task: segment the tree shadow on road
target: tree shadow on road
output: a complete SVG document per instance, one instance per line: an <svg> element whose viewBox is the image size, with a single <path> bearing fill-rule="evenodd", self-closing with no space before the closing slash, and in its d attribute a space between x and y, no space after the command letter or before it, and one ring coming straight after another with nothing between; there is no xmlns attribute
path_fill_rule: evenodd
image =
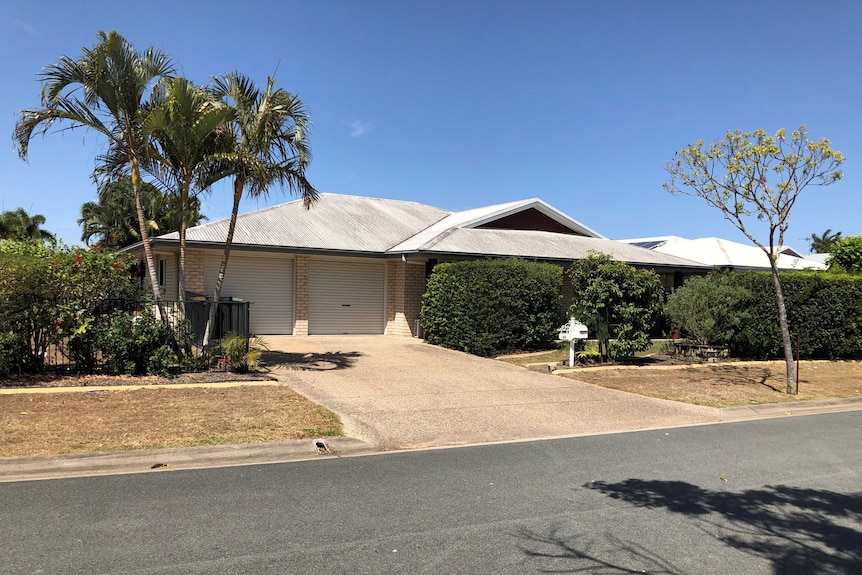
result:
<svg viewBox="0 0 862 575"><path fill-rule="evenodd" d="M334 352L312 353L291 353L276 351L270 351L262 353L261 360L264 366L272 370L324 371L346 369L353 367L357 358L362 356L362 352Z"/></svg>
<svg viewBox="0 0 862 575"><path fill-rule="evenodd" d="M640 508L665 510L695 518L698 529L731 548L769 561L776 575L862 574L862 493L843 494L831 491L778 485L738 492L710 490L687 482L629 479L618 483L590 482L585 487ZM574 539L559 538L557 530L551 530L547 536L522 535L529 540L553 546L553 552L524 551L529 555L577 560L576 567L567 572L678 574L670 563L645 549L623 541L614 541L614 553L606 552L604 558L593 551L594 547ZM624 565L607 560L607 556L627 558ZM628 567L634 560L637 570Z"/></svg>
<svg viewBox="0 0 862 575"><path fill-rule="evenodd" d="M637 574L664 575L687 575L671 562L643 546L627 542L610 534L601 536L567 535L560 526L553 526L544 535L523 528L518 535L525 543L521 544L521 549L527 557L541 562L540 572L553 573L588 573L592 575L614 575Z"/></svg>

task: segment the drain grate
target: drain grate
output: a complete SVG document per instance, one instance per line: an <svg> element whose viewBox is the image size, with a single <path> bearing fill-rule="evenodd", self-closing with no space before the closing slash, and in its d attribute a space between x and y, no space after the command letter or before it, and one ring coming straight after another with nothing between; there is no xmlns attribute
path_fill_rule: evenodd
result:
<svg viewBox="0 0 862 575"><path fill-rule="evenodd" d="M325 442L321 440L314 440L314 444L319 454L331 454L333 453L329 446Z"/></svg>

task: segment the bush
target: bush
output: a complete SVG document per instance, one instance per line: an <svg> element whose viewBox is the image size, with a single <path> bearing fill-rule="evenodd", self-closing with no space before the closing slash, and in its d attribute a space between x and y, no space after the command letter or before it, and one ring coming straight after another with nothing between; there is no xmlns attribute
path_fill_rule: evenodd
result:
<svg viewBox="0 0 862 575"><path fill-rule="evenodd" d="M591 334L598 342L598 352L602 358L609 356L619 358L632 356L636 352L648 349L650 345L649 333L657 318L664 296L664 292L659 276L652 270L634 268L623 262L613 260L612 256L592 251L587 257L574 263L569 270L575 297L568 313L587 325Z"/></svg>
<svg viewBox="0 0 862 575"><path fill-rule="evenodd" d="M0 377L7 377L13 374L20 374L23 366L27 360L27 345L19 335L0 333Z"/></svg>
<svg viewBox="0 0 862 575"><path fill-rule="evenodd" d="M241 373L245 373L260 366L260 361L263 352L269 350L267 341L261 337L250 338L230 332L225 337L220 346L220 350L230 371Z"/></svg>
<svg viewBox="0 0 862 575"><path fill-rule="evenodd" d="M842 270L854 274L862 273L862 236L850 236L836 240L830 248L830 255L827 261L831 270Z"/></svg>
<svg viewBox="0 0 862 575"><path fill-rule="evenodd" d="M14 334L27 348L13 371L41 371L48 347L68 337L68 354L79 370L92 370L97 354L94 331L106 305L115 303L119 300L134 300L140 297L139 288L129 274L127 258L99 250L48 246L35 242L0 241L0 334Z"/></svg>
<svg viewBox="0 0 862 575"><path fill-rule="evenodd" d="M171 327L157 319L151 305L144 307L138 314L129 314L117 309L99 329L96 339L98 347L102 350L105 369L114 374L136 375L147 374L168 375L169 367L177 363L177 356L168 344L175 337Z"/></svg>
<svg viewBox="0 0 862 575"><path fill-rule="evenodd" d="M803 358L835 359L862 359L862 278L844 274L799 271L781 273L794 352L799 352ZM739 322L727 340L732 355L742 358L764 359L782 357L783 353L776 300L770 272L745 272L729 274L710 274L705 281L723 281L744 290L746 294L736 306L745 313L739 315Z"/></svg>
<svg viewBox="0 0 862 575"><path fill-rule="evenodd" d="M436 265L428 280L422 303L421 320L427 342L483 356L490 356L517 350L547 349L555 342L560 315L562 280L562 269L558 266L513 259L454 262Z"/></svg>
<svg viewBox="0 0 862 575"><path fill-rule="evenodd" d="M749 296L748 290L734 281L733 272L715 272L707 276L695 276L688 279L685 285L669 296L664 309L669 321L671 329L685 329L700 345L726 345L742 323L746 314L740 307L740 303Z"/></svg>

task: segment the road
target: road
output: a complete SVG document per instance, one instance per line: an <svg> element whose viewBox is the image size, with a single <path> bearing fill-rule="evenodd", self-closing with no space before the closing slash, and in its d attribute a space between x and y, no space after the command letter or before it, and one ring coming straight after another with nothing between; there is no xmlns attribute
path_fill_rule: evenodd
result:
<svg viewBox="0 0 862 575"><path fill-rule="evenodd" d="M780 574L862 574L862 411L576 438L254 466L0 484L0 544L3 574L58 574L139 573L143 574L476 573L527 573Z"/></svg>

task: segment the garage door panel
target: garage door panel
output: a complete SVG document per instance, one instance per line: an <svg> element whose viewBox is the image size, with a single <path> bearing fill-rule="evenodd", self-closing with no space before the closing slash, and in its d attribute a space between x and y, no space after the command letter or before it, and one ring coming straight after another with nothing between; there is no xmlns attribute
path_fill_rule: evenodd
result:
<svg viewBox="0 0 862 575"><path fill-rule="evenodd" d="M251 331L256 334L292 334L294 321L293 297L294 283L294 267L292 258L272 256L268 257L247 256L232 254L229 260L221 296L240 298L251 302L250 315ZM221 257L209 254L205 259L206 290L208 294L214 293Z"/></svg>
<svg viewBox="0 0 862 575"><path fill-rule="evenodd" d="M382 334L384 329L385 283L385 264L381 262L353 262L336 260L312 259L309 264L309 335L365 334Z"/></svg>

